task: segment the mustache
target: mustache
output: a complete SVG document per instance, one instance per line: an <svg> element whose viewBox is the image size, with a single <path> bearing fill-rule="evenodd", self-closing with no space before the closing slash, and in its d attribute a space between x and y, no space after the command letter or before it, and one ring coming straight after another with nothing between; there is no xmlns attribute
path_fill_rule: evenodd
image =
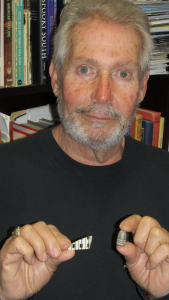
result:
<svg viewBox="0 0 169 300"><path fill-rule="evenodd" d="M88 113L86 114L95 113L97 115L101 114L105 114L103 115L118 119L120 121L122 118L121 114L116 110L111 106L113 105L107 104L101 105L97 103L94 103L90 105L85 107L83 106L82 105L75 108L74 112L79 113Z"/></svg>

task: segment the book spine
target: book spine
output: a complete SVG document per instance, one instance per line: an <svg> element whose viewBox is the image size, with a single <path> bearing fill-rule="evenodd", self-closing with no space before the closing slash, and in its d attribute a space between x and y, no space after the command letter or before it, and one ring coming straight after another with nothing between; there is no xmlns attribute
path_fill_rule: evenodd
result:
<svg viewBox="0 0 169 300"><path fill-rule="evenodd" d="M0 86L4 86L4 0L0 0Z"/></svg>
<svg viewBox="0 0 169 300"><path fill-rule="evenodd" d="M158 141L158 148L162 148L163 144L163 140L164 130L164 117L161 117L160 120L159 136Z"/></svg>
<svg viewBox="0 0 169 300"><path fill-rule="evenodd" d="M16 54L17 58L17 66L16 75L17 77L16 86L23 86L24 84L24 41L23 28L24 24L23 17L23 4L22 0L18 0L17 3L17 50Z"/></svg>
<svg viewBox="0 0 169 300"><path fill-rule="evenodd" d="M142 136L142 116L140 114L136 114L136 120L135 135L135 139L141 142Z"/></svg>
<svg viewBox="0 0 169 300"><path fill-rule="evenodd" d="M28 85L32 84L32 64L31 47L31 13L28 9L27 16L27 75Z"/></svg>
<svg viewBox="0 0 169 300"><path fill-rule="evenodd" d="M15 86L15 0L12 0L12 85Z"/></svg>
<svg viewBox="0 0 169 300"><path fill-rule="evenodd" d="M158 147L158 142L159 134L160 122L160 118L158 121L154 121L153 134L153 139L152 146L157 147Z"/></svg>
<svg viewBox="0 0 169 300"><path fill-rule="evenodd" d="M155 122L151 121L145 119L142 119L142 126L144 129L144 139L143 141L145 144L152 145L153 133L153 127L154 123Z"/></svg>
<svg viewBox="0 0 169 300"><path fill-rule="evenodd" d="M14 39L15 43L15 86L17 86L17 24L18 26L17 19L17 1L19 0L15 0L15 35Z"/></svg>
<svg viewBox="0 0 169 300"><path fill-rule="evenodd" d="M24 9L24 84L25 86L28 85L27 71L28 65L28 49L27 40L28 42L27 33L27 27L28 17L28 13L26 9Z"/></svg>
<svg viewBox="0 0 169 300"><path fill-rule="evenodd" d="M153 134L153 139L152 146L157 147L158 147L158 143L159 131L160 123L161 113L152 111L149 111L145 109L146 110L142 109L138 109L137 112L138 113L142 115L142 118L149 120L154 121Z"/></svg>
<svg viewBox="0 0 169 300"><path fill-rule="evenodd" d="M54 27L53 25L54 29L54 34L56 34L57 26L57 0L54 0Z"/></svg>
<svg viewBox="0 0 169 300"><path fill-rule="evenodd" d="M9 139L11 143L13 140L13 121L10 121L9 124Z"/></svg>
<svg viewBox="0 0 169 300"><path fill-rule="evenodd" d="M31 0L24 0L24 12L25 16L24 25L24 66L25 70L24 75L24 79L25 85L30 85L32 82L32 73L31 68L32 70L31 57ZM26 50L26 55L25 53ZM25 78L26 76L26 80Z"/></svg>
<svg viewBox="0 0 169 300"><path fill-rule="evenodd" d="M12 0L7 0L5 1L4 2L4 85L5 87L9 87L12 86Z"/></svg>
<svg viewBox="0 0 169 300"><path fill-rule="evenodd" d="M47 61L49 62L51 54L52 38L53 34L52 30L53 32L54 16L54 5L53 0L47 0L46 5L46 29L47 45Z"/></svg>
<svg viewBox="0 0 169 300"><path fill-rule="evenodd" d="M31 39L32 47L32 65L33 83L36 84L47 84L46 67L47 54L46 43L46 0L31 0L31 35L32 41Z"/></svg>
<svg viewBox="0 0 169 300"><path fill-rule="evenodd" d="M47 84L47 44L46 27L46 0L43 0L39 1L40 8L41 14L40 13L41 19L41 53L40 51L41 57L41 79L40 83L43 84Z"/></svg>

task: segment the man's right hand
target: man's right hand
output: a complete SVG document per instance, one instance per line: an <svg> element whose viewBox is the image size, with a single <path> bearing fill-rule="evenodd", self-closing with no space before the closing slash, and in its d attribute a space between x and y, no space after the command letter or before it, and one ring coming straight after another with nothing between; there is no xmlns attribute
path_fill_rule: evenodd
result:
<svg viewBox="0 0 169 300"><path fill-rule="evenodd" d="M21 228L20 236L13 239L11 236L5 243L0 253L0 299L5 300L24 299L28 298L40 290L43 286L47 284L59 264L70 259L74 256L75 252L74 250L67 250L71 244L70 240L67 237L60 233L58 229L52 225L48 225L43 222L39 222L32 225L26 225Z"/></svg>

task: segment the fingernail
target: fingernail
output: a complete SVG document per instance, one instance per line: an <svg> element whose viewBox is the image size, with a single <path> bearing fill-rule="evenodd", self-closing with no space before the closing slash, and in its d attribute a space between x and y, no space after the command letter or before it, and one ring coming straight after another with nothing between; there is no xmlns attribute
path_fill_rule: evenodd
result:
<svg viewBox="0 0 169 300"><path fill-rule="evenodd" d="M71 245L71 242L70 241L66 239L62 239L60 242L60 245L61 247L66 249L70 247L69 246Z"/></svg>
<svg viewBox="0 0 169 300"><path fill-rule="evenodd" d="M53 250L55 257L59 257L60 255L61 250L59 248L55 247Z"/></svg>
<svg viewBox="0 0 169 300"><path fill-rule="evenodd" d="M121 226L122 225L129 226L131 224L128 222L123 222L119 225Z"/></svg>

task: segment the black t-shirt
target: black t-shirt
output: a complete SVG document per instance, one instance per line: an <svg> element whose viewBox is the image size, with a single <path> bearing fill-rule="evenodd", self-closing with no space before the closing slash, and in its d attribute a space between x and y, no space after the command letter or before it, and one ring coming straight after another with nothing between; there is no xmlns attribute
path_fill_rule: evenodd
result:
<svg viewBox="0 0 169 300"><path fill-rule="evenodd" d="M125 262L123 258L116 250L116 241L120 222L131 214L148 215L158 220L161 225L169 231L169 220L168 216L169 206L168 194L169 172L169 156L167 152L141 143L126 137L125 147L122 159L115 164L99 167L83 165L66 155L54 140L51 129L42 132L12 143L0 146L0 186L1 200L0 223L0 238L3 243L6 236L11 234L11 227L41 221L54 225L71 240L75 240L79 238L92 235L93 239L90 250L78 250L73 259L60 265L50 281L34 298L38 300L87 299L95 300L112 299L118 300L141 299L140 293L124 267ZM169 299L168 295L165 299Z"/></svg>

